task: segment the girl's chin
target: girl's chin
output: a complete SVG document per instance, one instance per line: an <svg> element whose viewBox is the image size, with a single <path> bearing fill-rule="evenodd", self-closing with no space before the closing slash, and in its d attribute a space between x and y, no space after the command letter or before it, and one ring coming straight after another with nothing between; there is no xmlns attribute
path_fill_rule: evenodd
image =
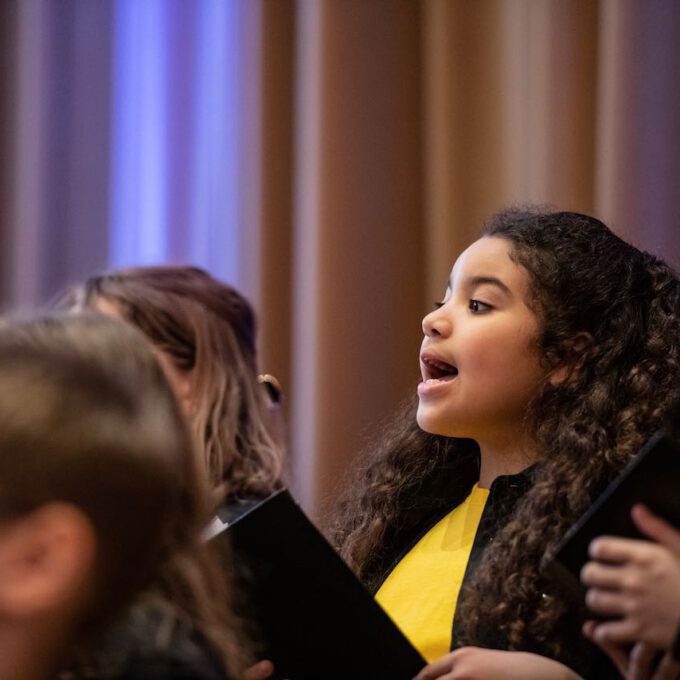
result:
<svg viewBox="0 0 680 680"><path fill-rule="evenodd" d="M435 435L456 438L474 438L466 428L459 427L453 427L448 414L443 414L435 409L431 406L420 403L417 411L416 418L417 423L422 431Z"/></svg>
<svg viewBox="0 0 680 680"><path fill-rule="evenodd" d="M435 435L439 435L450 436L446 431L445 425L440 418L434 416L430 411L430 409L419 406L417 413L416 420L419 427L426 432Z"/></svg>

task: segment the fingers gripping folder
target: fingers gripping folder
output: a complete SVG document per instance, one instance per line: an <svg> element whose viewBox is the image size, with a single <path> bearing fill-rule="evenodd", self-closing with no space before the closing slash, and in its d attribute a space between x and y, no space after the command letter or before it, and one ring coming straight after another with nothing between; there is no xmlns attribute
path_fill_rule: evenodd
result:
<svg viewBox="0 0 680 680"><path fill-rule="evenodd" d="M544 570L582 604L584 592L579 579L581 569L588 560L588 549L591 541L602 534L631 538L644 538L636 527L631 517L631 508L638 503L644 504L653 512L680 528L680 449L675 428L669 426L654 434L613 482L606 488L582 517L572 526L545 565Z"/></svg>

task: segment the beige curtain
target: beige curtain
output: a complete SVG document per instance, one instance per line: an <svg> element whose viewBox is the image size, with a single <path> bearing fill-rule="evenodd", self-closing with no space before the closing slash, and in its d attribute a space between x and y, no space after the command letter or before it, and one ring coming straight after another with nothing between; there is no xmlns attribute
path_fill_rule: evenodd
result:
<svg viewBox="0 0 680 680"><path fill-rule="evenodd" d="M263 115L279 126L279 133L264 124L263 164L276 163L262 224L264 356L290 387L289 409L294 488L309 509L318 514L337 491L339 481L379 421L415 388L421 316L441 294L453 259L472 240L483 218L507 204L535 202L596 214L628 239L680 265L680 105L680 2L665 0L303 0L295 4L261 3L268 67L263 83L264 91L280 93L289 87L292 99L272 97ZM296 62L288 70L291 48Z"/></svg>
<svg viewBox="0 0 680 680"><path fill-rule="evenodd" d="M231 0L223 5L208 2L103 0L4 0L0 8L0 302L6 307L39 303L64 284L107 265L109 232L121 227L109 224L116 109L115 81L122 56L116 25L123 15L132 34L133 10L150 9L163 19L145 25L156 30L160 54L146 54L174 86L159 119L173 123L157 144L167 143L167 238L174 260L189 257L185 245L201 240L199 251L240 263L237 283L252 299L260 313L263 367L278 375L286 389L293 489L315 517L335 495L344 472L361 452L375 426L415 389L421 317L442 294L450 266L486 216L511 203L537 202L597 214L626 238L680 265L680 2L676 0ZM219 73L238 71L238 171L191 166L195 100L226 87ZM225 185L225 200L237 202L238 226L210 223L206 239L181 214L196 199L190 193L197 168L215 186ZM229 51L230 69L199 70L208 31L205 9L233 17L221 36L239 36ZM239 230L235 245L219 238L221 227ZM135 49L144 50L144 35L134 33ZM150 103L137 91L140 106Z"/></svg>

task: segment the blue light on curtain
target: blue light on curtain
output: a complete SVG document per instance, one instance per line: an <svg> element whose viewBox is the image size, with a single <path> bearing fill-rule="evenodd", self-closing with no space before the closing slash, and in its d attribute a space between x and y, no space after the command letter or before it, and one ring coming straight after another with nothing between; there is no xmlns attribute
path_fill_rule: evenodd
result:
<svg viewBox="0 0 680 680"><path fill-rule="evenodd" d="M241 1L206 0L199 5L198 71L196 76L194 157L192 179L190 256L192 261L205 267L221 278L236 282L239 278L240 226L239 175L240 163L239 134L243 126L239 101L242 90L242 52L238 29L241 24Z"/></svg>
<svg viewBox="0 0 680 680"><path fill-rule="evenodd" d="M166 0L116 0L113 68L113 113L109 260L112 266L182 260L203 266L218 276L231 281L238 280L239 244L239 137L243 119L239 109L239 88L242 81L239 33L242 9L239 0L202 0L194 4L194 27L180 49L193 51L190 71L181 75L191 79L190 97L172 105L186 107L186 125L180 129L169 126L171 95L175 73L170 73L170 34L186 16L186 5ZM188 144L188 154L183 158L191 167L173 168L174 155L168 151L171 145ZM190 207L186 216L179 224L172 212L179 191L187 193L181 201ZM188 175L189 181L176 181Z"/></svg>
<svg viewBox="0 0 680 680"><path fill-rule="evenodd" d="M167 118L167 84L164 60L166 41L166 14L168 6L164 0L120 0L116 3L113 68L113 117L111 191L110 262L114 267L130 263L141 264L163 260L166 254L166 189L167 185L165 153Z"/></svg>

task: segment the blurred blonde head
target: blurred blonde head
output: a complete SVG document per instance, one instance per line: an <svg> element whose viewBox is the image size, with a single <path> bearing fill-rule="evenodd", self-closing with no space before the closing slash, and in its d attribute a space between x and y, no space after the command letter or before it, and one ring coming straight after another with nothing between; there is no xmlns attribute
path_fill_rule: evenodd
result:
<svg viewBox="0 0 680 680"><path fill-rule="evenodd" d="M4 527L23 522L50 507L68 508L80 514L91 530L93 549L89 575L77 586L84 593L78 617L83 630L109 617L156 577L163 563L176 553L194 548L208 512L207 484L184 423L163 375L152 354L135 330L100 316L47 317L0 327L0 514Z"/></svg>
<svg viewBox="0 0 680 680"><path fill-rule="evenodd" d="M213 486L225 485L227 498L264 497L281 485L282 463L281 447L273 435L272 383L260 384L258 377L255 317L250 304L239 292L197 268L186 266L156 266L131 268L91 277L67 296L66 305L79 309L95 309L119 316L141 330L154 346L171 383L196 432Z"/></svg>

